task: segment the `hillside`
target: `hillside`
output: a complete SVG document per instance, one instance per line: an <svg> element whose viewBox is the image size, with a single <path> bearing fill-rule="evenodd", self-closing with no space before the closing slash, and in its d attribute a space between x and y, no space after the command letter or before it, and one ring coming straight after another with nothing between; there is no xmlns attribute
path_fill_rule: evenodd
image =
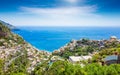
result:
<svg viewBox="0 0 120 75"><path fill-rule="evenodd" d="M91 40L83 38L84 39L77 40L73 40L69 42L69 43L62 47L58 50L54 51L53 54L55 58L53 59L49 65L45 66L46 65L37 66L33 72L34 75L120 75L120 40L116 38L118 37L112 36L111 35L110 39L104 40ZM61 58L64 59L66 60L61 60ZM44 70L43 68L44 66Z"/></svg>
<svg viewBox="0 0 120 75"><path fill-rule="evenodd" d="M71 56L80 56L91 55L95 55L93 54L98 53L105 50L115 48L119 48L120 43L119 39L115 38L114 37L113 35L110 39L106 40L91 40L83 38L84 39L76 40L72 40L67 44L59 49L60 50L55 50L53 53L53 55L59 55L60 56L68 59L70 55Z"/></svg>
<svg viewBox="0 0 120 75"><path fill-rule="evenodd" d="M116 38L118 37L113 36L106 40L93 40L82 38L84 39L76 40L72 40L67 44L59 49L60 50L55 50L52 54L44 51L38 50L28 43L20 36L12 32L11 33L11 29L2 23L0 23L0 75L120 75L120 40ZM107 60L110 59L111 59L111 57L116 57L112 60ZM90 58L87 57L89 56Z"/></svg>
<svg viewBox="0 0 120 75"><path fill-rule="evenodd" d="M6 26L12 30L16 30L18 29L14 26L1 20L0 19L0 23Z"/></svg>
<svg viewBox="0 0 120 75"><path fill-rule="evenodd" d="M11 32L10 28L9 28L5 25L2 24L4 23L0 23L0 60L3 61L4 65L3 63L4 66L0 67L0 74L1 75L3 74L4 75L3 72L5 72L5 75L11 75L13 73L21 72L26 74L31 72L37 64L39 64L47 60L48 60L48 59L50 55L50 53L43 51L38 50L25 41L22 37L12 32ZM2 70L4 69L4 71L1 71Z"/></svg>

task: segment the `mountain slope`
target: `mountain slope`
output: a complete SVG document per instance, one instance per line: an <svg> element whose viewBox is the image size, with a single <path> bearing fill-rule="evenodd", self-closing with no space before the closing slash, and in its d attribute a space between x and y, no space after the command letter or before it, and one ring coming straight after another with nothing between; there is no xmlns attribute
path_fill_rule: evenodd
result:
<svg viewBox="0 0 120 75"><path fill-rule="evenodd" d="M4 61L4 70L6 74L5 75L12 73L19 71L24 73L28 73L32 71L36 65L41 63L47 60L48 60L48 59L50 55L48 52L38 50L24 40L23 38L16 34L12 33L10 29L5 25L2 24L4 23L0 23L0 36L1 34L0 39L0 59ZM6 34L3 36L1 35Z"/></svg>
<svg viewBox="0 0 120 75"><path fill-rule="evenodd" d="M16 27L12 25L1 20L0 19L0 23L1 23L6 26L12 30L17 29Z"/></svg>

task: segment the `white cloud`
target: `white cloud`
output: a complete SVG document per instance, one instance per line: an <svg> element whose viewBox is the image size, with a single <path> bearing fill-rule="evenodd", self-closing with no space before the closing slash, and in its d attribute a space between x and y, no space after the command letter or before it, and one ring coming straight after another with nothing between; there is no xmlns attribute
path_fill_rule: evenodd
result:
<svg viewBox="0 0 120 75"><path fill-rule="evenodd" d="M96 10L96 6L92 5L94 6L80 6L66 7L46 8L41 8L25 7L20 7L20 11L21 9L23 13L24 11L23 16L24 14L28 15L30 14L31 16L31 14L36 16L37 15L39 16L35 17L31 17L32 21L32 23L33 21L35 25L35 22L38 26L38 24L43 25L48 25L46 26L52 25L56 25L60 26L61 24L61 26L68 25L66 26L79 25L87 25L86 23L90 22L89 20L94 17L95 18L100 16L93 13L96 12L97 8ZM26 24L33 24L30 22L28 23ZM30 18L29 19L30 21Z"/></svg>
<svg viewBox="0 0 120 75"><path fill-rule="evenodd" d="M111 26L115 27L116 26L120 26L120 22L119 19L120 21L120 16L113 17L103 16L100 17L96 16L91 16L93 15L89 16L91 15L85 17L79 16L57 16L53 17L49 16L44 17L40 15L41 16L37 15L33 15L29 14L30 15L24 14L18 14L20 15L16 14L7 15L5 14L0 14L1 17L0 18L5 21L9 23L18 26L16 25L23 26L31 26L29 25L36 26L100 26L104 27L107 26Z"/></svg>
<svg viewBox="0 0 120 75"><path fill-rule="evenodd" d="M82 6L80 7L66 7L62 8L64 7L54 8L38 8L24 7L20 7L21 10L25 12L30 13L41 15L41 14L44 15L87 15L91 14L96 11L96 7L94 6Z"/></svg>
<svg viewBox="0 0 120 75"><path fill-rule="evenodd" d="M119 26L120 24L120 18L119 16L112 18L114 17L109 17L104 15L104 16L96 14L95 12L99 9L96 8L98 7L94 5L90 6L84 4L84 2L87 0L60 0L60 2L64 2L63 4L63 5L55 4L55 7L51 8L50 7L48 8L42 8L35 6L37 7L26 7L22 6L19 8L21 12L17 12L10 15L2 14L0 14L2 20L4 20L14 25L25 25L26 27L26 25L30 26L28 25L45 26L116 26L114 25ZM84 6L78 6L77 3L80 3ZM66 4L65 6L64 3Z"/></svg>

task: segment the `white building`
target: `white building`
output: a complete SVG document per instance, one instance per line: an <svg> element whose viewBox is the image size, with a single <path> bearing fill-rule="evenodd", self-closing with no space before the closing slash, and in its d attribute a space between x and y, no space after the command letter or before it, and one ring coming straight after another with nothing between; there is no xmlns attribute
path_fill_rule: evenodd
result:
<svg viewBox="0 0 120 75"><path fill-rule="evenodd" d="M85 60L91 59L93 57L89 56L69 56L69 61L73 63L79 62Z"/></svg>

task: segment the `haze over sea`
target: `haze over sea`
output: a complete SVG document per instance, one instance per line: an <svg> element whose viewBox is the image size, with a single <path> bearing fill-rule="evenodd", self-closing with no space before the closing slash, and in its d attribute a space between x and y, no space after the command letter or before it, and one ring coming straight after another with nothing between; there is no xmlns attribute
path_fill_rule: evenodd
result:
<svg viewBox="0 0 120 75"><path fill-rule="evenodd" d="M70 42L70 40L74 39L78 40L82 38L88 38L94 40L109 39L110 36L114 36L113 35L118 37L119 39L120 37L120 27L17 27L21 30L17 31L12 31L20 35L28 42L37 48L41 50L45 50L51 52L57 49L58 49L63 46L69 42Z"/></svg>

